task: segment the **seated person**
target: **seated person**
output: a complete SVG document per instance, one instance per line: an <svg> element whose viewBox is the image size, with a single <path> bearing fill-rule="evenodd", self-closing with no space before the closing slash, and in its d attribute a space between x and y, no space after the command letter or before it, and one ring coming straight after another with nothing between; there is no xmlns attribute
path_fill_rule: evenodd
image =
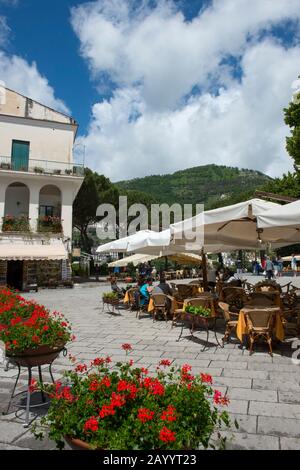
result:
<svg viewBox="0 0 300 470"><path fill-rule="evenodd" d="M147 305L149 302L150 294L152 290L152 286L151 288L152 283L152 279L150 278L148 278L145 283L141 286L139 290L140 294L140 304L143 305Z"/></svg>
<svg viewBox="0 0 300 470"><path fill-rule="evenodd" d="M160 278L159 284L151 290L153 294L158 294L163 293L163 294L172 296L173 294L172 290L170 286L166 281L165 277L162 275Z"/></svg>
<svg viewBox="0 0 300 470"><path fill-rule="evenodd" d="M112 276L110 281L111 283L111 287L112 291L118 293L118 295L123 296L123 295L125 292L125 290L118 287L117 284L117 280L115 276Z"/></svg>

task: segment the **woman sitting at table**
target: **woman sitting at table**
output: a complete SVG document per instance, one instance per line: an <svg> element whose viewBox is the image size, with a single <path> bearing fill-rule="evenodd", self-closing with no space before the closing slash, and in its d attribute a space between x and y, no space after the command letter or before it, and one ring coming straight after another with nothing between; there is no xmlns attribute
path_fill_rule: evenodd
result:
<svg viewBox="0 0 300 470"><path fill-rule="evenodd" d="M125 289L121 289L117 284L117 278L114 276L112 276L110 282L111 282L111 286L112 292L113 292L117 293L121 298L125 293Z"/></svg>
<svg viewBox="0 0 300 470"><path fill-rule="evenodd" d="M152 290L152 279L150 278L148 278L145 283L141 286L139 290L140 294L140 303L143 307L143 305L147 305L149 302L150 294Z"/></svg>

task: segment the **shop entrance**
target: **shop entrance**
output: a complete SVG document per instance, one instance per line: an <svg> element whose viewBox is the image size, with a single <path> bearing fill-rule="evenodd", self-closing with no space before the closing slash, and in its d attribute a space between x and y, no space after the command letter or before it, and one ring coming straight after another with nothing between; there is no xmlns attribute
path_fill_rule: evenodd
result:
<svg viewBox="0 0 300 470"><path fill-rule="evenodd" d="M7 286L18 290L21 291L23 287L23 261L8 261L7 266Z"/></svg>

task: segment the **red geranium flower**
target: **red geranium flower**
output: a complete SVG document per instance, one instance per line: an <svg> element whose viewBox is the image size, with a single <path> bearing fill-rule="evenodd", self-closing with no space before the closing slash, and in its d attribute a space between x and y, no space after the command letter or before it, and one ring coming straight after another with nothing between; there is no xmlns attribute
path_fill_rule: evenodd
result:
<svg viewBox="0 0 300 470"><path fill-rule="evenodd" d="M152 411L146 408L141 408L138 410L138 414L137 419L143 423L147 422L148 421L153 420L154 415L154 411Z"/></svg>
<svg viewBox="0 0 300 470"><path fill-rule="evenodd" d="M93 416L86 421L84 425L84 430L85 432L89 432L90 431L95 432L98 430L99 426L99 424L97 418Z"/></svg>
<svg viewBox="0 0 300 470"><path fill-rule="evenodd" d="M164 421L176 421L177 418L176 418L175 414L176 410L174 406L169 405L165 411L164 410L160 418L160 419Z"/></svg>
<svg viewBox="0 0 300 470"><path fill-rule="evenodd" d="M212 384L212 376L208 374L201 373L200 376L201 374L201 378L202 382Z"/></svg>
<svg viewBox="0 0 300 470"><path fill-rule="evenodd" d="M116 414L115 413L115 411L112 405L111 404L109 405L103 405L99 413L100 418L102 418L102 419L108 416Z"/></svg>
<svg viewBox="0 0 300 470"><path fill-rule="evenodd" d="M222 405L227 406L230 402L230 401L226 396L222 396L221 392L215 389L213 399L214 403L218 405Z"/></svg>
<svg viewBox="0 0 300 470"><path fill-rule="evenodd" d="M128 343L124 343L122 346L122 349L126 351L130 351L132 350L132 346Z"/></svg>
<svg viewBox="0 0 300 470"><path fill-rule="evenodd" d="M172 362L170 360L166 359L162 359L159 363L160 366L166 366L164 367L170 366Z"/></svg>
<svg viewBox="0 0 300 470"><path fill-rule="evenodd" d="M75 369L75 372L82 372L80 373L87 371L87 367L86 364L78 364Z"/></svg>
<svg viewBox="0 0 300 470"><path fill-rule="evenodd" d="M172 431L165 426L160 430L159 436L160 440L166 443L172 442L176 441L175 432Z"/></svg>
<svg viewBox="0 0 300 470"><path fill-rule="evenodd" d="M37 390L37 382L35 378L32 378L30 383L29 388L30 393L31 393Z"/></svg>

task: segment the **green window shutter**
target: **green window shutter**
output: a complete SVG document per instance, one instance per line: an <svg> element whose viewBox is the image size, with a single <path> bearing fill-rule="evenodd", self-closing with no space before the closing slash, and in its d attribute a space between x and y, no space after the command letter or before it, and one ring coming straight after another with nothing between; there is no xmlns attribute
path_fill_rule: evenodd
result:
<svg viewBox="0 0 300 470"><path fill-rule="evenodd" d="M29 151L30 143L28 142L13 140L12 145L12 169L15 170L24 171L28 171L29 155Z"/></svg>

